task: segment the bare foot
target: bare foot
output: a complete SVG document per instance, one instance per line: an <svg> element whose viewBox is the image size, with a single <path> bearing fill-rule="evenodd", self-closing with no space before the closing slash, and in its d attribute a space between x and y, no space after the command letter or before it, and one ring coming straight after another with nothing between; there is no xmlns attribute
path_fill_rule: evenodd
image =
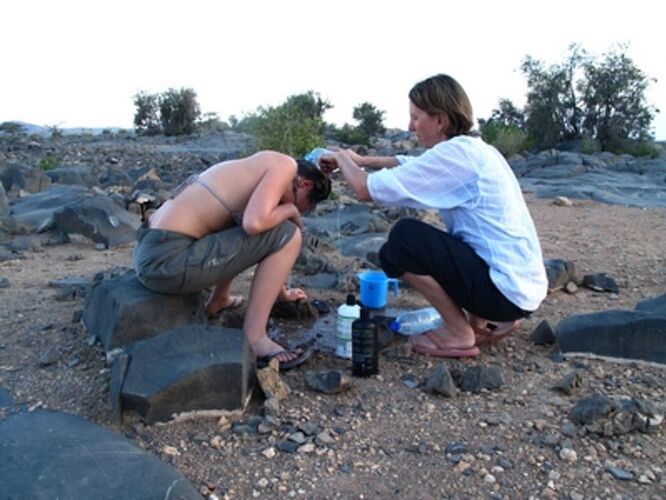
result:
<svg viewBox="0 0 666 500"><path fill-rule="evenodd" d="M413 346L418 346L426 350L444 350L452 348L455 349L468 349L473 347L475 343L474 337L470 334L455 335L450 332L445 325L422 334L410 336L410 341Z"/></svg>
<svg viewBox="0 0 666 500"><path fill-rule="evenodd" d="M209 316L214 316L225 310L229 310L237 308L243 305L244 301L243 297L239 295L229 295L218 297L214 297L214 293L205 304L205 313Z"/></svg>

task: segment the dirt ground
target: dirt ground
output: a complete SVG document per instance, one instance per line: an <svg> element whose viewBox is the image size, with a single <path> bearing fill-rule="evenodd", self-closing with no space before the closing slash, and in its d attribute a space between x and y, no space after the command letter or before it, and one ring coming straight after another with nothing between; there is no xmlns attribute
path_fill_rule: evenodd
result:
<svg viewBox="0 0 666 500"><path fill-rule="evenodd" d="M666 209L638 209L578 201L571 207L555 206L551 200L534 199L526 195L542 244L544 256L574 261L578 276L605 271L620 284L618 296L581 288L574 294L551 292L537 313L525 322L520 334L484 350L478 359L464 363L499 366L506 385L499 390L476 395L464 393L450 399L424 392L408 382L424 380L441 361L423 356L398 356L394 347L380 355L380 375L366 379L354 378L351 390L338 395L317 394L307 387L303 374L306 369L349 368L345 361L326 354L316 354L305 367L283 375L293 392L282 408L280 429L268 433L238 434L212 418L147 426L132 418L122 425L115 423L108 393L109 370L101 346L91 343L77 319L85 299L57 300L57 292L48 282L72 276L91 277L116 266L131 266L131 247L101 251L83 240L26 254L25 259L0 263L0 277L9 280L9 287L0 289L0 383L13 394L15 405L52 409L77 414L125 436L179 470L205 496L221 498L489 498L662 498L666 497L666 434L663 427L651 434L638 433L606 438L571 429L570 410L578 400L595 392L615 397L640 397L652 401L663 412L666 408L666 372L663 367L576 357L559 362L550 359L554 347L535 346L528 337L536 325L545 318L553 325L570 314L634 307L638 301L666 293ZM332 438L327 442L307 445L290 454L278 445L305 424L312 424ZM575 368L583 372L582 388L572 397L553 391L551 386ZM310 296L337 306L344 300L343 292L307 290ZM426 305L422 298L403 288L400 305ZM239 421L261 413L262 398L259 394ZM55 349L57 362L41 368L38 360L50 348ZM609 471L620 469L634 474L631 480L617 480ZM247 290L249 274L243 274L238 290ZM281 326L288 337L290 327L301 328L287 323ZM334 335L334 316L331 312L330 335Z"/></svg>

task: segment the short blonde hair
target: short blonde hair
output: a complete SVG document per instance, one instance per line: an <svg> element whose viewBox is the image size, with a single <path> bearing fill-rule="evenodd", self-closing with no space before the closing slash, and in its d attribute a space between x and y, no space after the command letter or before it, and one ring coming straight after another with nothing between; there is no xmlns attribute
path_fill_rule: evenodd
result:
<svg viewBox="0 0 666 500"><path fill-rule="evenodd" d="M471 131L474 122L472 106L466 93L460 84L453 78L445 74L439 74L428 78L414 85L409 93L409 99L415 106L431 115L440 114L445 114L448 119L447 129L443 131L449 139L459 135L468 135Z"/></svg>

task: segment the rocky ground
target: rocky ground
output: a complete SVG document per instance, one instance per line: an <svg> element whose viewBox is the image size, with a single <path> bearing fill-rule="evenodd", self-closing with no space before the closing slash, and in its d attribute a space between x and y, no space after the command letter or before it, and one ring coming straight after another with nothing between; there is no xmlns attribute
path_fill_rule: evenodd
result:
<svg viewBox="0 0 666 500"><path fill-rule="evenodd" d="M6 288L0 288L0 384L12 393L15 405L54 409L77 414L121 434L176 468L205 495L219 498L284 497L309 498L523 498L532 497L577 498L663 498L666 494L666 434L662 426L654 432L605 437L589 433L571 421L570 410L579 400L594 393L623 398L638 397L651 401L663 412L666 407L666 372L663 367L586 358L556 359L556 347L535 346L528 335L545 318L554 326L567 315L618 308L633 308L638 301L666 292L666 209L639 209L578 201L572 207L556 206L550 199L535 199L527 192L528 203L536 223L545 256L574 261L578 273L607 272L621 285L617 296L581 288L575 294L553 291L517 336L485 349L479 358L463 364L498 367L505 383L499 390L457 394L453 399L425 392L419 386L442 361L408 353L399 343L388 347L380 356L380 375L366 379L354 378L351 390L329 396L309 390L303 376L306 369L349 369L348 363L327 353L317 353L306 366L283 375L293 392L282 405L280 426L270 429L252 427L262 408L263 398L259 392L243 415L175 422L147 427L131 416L122 425L114 420L108 392L109 371L102 348L92 343L78 321L84 297L62 297L48 282L72 276L93 277L96 273L119 266L131 266L131 246L101 251L85 239L25 253L25 258L0 263L0 276ZM552 386L575 368L582 374L582 383L572 396L553 391ZM425 305L423 299L404 287L391 304L399 308ZM344 299L343 292L308 289L309 295L337 307ZM274 333L287 337L310 326L288 321L275 322ZM246 292L250 276L248 271L238 280L237 289ZM334 335L334 313L330 313L330 336Z"/></svg>

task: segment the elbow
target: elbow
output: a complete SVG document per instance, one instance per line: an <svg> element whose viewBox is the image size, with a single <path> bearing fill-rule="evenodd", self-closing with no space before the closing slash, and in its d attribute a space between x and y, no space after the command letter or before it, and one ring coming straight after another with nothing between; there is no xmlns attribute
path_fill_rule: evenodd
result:
<svg viewBox="0 0 666 500"><path fill-rule="evenodd" d="M251 236L257 235L263 231L263 227L261 225L258 220L246 217L244 217L242 223L242 227L245 233Z"/></svg>
<svg viewBox="0 0 666 500"><path fill-rule="evenodd" d="M365 183L361 184L363 185L355 186L354 190L358 200L361 201L372 201L372 198L370 194L366 184Z"/></svg>

